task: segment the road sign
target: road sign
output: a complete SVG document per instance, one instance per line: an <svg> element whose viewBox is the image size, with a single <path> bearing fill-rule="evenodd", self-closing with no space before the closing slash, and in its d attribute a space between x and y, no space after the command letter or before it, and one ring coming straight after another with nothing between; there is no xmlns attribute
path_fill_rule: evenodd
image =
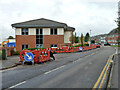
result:
<svg viewBox="0 0 120 90"><path fill-rule="evenodd" d="M82 51L83 50L82 47L79 47L79 50Z"/></svg>
<svg viewBox="0 0 120 90"><path fill-rule="evenodd" d="M29 53L26 53L24 57L25 60L28 61L32 61L33 59L33 55L30 51Z"/></svg>

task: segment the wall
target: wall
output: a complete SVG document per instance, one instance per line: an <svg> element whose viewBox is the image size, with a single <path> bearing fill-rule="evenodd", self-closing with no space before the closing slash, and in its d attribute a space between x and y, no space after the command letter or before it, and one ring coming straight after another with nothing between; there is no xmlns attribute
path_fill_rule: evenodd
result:
<svg viewBox="0 0 120 90"><path fill-rule="evenodd" d="M21 51L22 49L22 44L28 44L29 46L29 48L35 48L36 46L36 36L34 35L16 35L16 51Z"/></svg>
<svg viewBox="0 0 120 90"><path fill-rule="evenodd" d="M64 34L64 43L71 43L70 40L71 35L72 31L65 31Z"/></svg>
<svg viewBox="0 0 120 90"><path fill-rule="evenodd" d="M28 28L28 35L36 35L36 28ZM43 35L50 35L50 28L43 28ZM64 28L57 28L57 31L58 35L64 35ZM15 31L15 35L21 35L21 28L16 28Z"/></svg>
<svg viewBox="0 0 120 90"><path fill-rule="evenodd" d="M15 35L21 35L21 28L16 28L15 31Z"/></svg>
<svg viewBox="0 0 120 90"><path fill-rule="evenodd" d="M65 31L64 33L64 28L57 28L57 35L50 35L50 28L43 28L43 47L48 48L46 47L50 47L51 44L57 44L59 48L61 45L62 44L67 43L65 44L70 44L69 37L70 39L71 33L73 31ZM16 51L21 51L22 49L22 44L28 44L29 46L29 48L35 48L36 46L36 28L29 28L28 31L29 31L28 34L30 35L21 35L21 28L17 28L15 29L16 39ZM65 33L65 37L64 35Z"/></svg>
<svg viewBox="0 0 120 90"><path fill-rule="evenodd" d="M43 38L43 47L48 48L49 48L51 44L57 44L59 48L61 44L64 44L64 35L44 35Z"/></svg>
<svg viewBox="0 0 120 90"><path fill-rule="evenodd" d="M6 49L7 51L7 56L11 56L11 51L14 51L14 47L2 47L2 49Z"/></svg>
<svg viewBox="0 0 120 90"><path fill-rule="evenodd" d="M31 35L36 35L36 28L29 28L28 30L28 34Z"/></svg>

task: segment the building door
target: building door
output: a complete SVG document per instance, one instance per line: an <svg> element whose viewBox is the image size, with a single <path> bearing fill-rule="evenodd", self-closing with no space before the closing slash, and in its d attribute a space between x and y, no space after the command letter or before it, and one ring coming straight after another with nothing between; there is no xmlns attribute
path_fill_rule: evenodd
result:
<svg viewBox="0 0 120 90"><path fill-rule="evenodd" d="M43 29L39 28L41 29L36 29L36 48L43 48Z"/></svg>

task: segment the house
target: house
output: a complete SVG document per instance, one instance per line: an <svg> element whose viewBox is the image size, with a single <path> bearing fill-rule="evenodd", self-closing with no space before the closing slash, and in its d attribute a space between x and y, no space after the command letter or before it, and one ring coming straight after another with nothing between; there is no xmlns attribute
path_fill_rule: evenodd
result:
<svg viewBox="0 0 120 90"><path fill-rule="evenodd" d="M109 35L108 35L106 39L109 44L112 45L118 45L118 34L111 34Z"/></svg>
<svg viewBox="0 0 120 90"><path fill-rule="evenodd" d="M71 44L70 40L69 39L74 31L75 31L75 28L67 26L67 24L51 20L42 18L40 19L32 20L24 22L16 23L11 25L13 28L14 26L16 38L16 51L20 51L25 48L41 48L45 47L43 48L56 47L60 47L64 45L66 45L70 46Z"/></svg>
<svg viewBox="0 0 120 90"><path fill-rule="evenodd" d="M90 38L93 40L95 40L96 44L97 43L105 44L106 42L106 40L107 34L99 34L101 35L97 35Z"/></svg>
<svg viewBox="0 0 120 90"><path fill-rule="evenodd" d="M118 45L119 39L120 37L118 33L118 29L116 29L118 28L114 29L108 33L108 34L106 39L109 44L114 45Z"/></svg>

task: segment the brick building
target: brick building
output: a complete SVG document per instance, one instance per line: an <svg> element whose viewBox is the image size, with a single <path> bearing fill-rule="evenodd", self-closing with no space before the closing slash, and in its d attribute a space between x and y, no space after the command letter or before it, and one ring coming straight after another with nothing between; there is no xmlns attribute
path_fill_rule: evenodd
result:
<svg viewBox="0 0 120 90"><path fill-rule="evenodd" d="M107 36L106 40L109 44L114 45L118 45L118 34L111 34Z"/></svg>
<svg viewBox="0 0 120 90"><path fill-rule="evenodd" d="M63 45L71 45L71 41L70 43L69 39L74 31L75 31L75 28L67 26L67 24L51 20L42 18L40 19L32 20L24 22L12 24L12 28L13 27L15 28L16 42L16 50L19 51L25 48L40 48L45 47L43 48L56 47L61 47Z"/></svg>

